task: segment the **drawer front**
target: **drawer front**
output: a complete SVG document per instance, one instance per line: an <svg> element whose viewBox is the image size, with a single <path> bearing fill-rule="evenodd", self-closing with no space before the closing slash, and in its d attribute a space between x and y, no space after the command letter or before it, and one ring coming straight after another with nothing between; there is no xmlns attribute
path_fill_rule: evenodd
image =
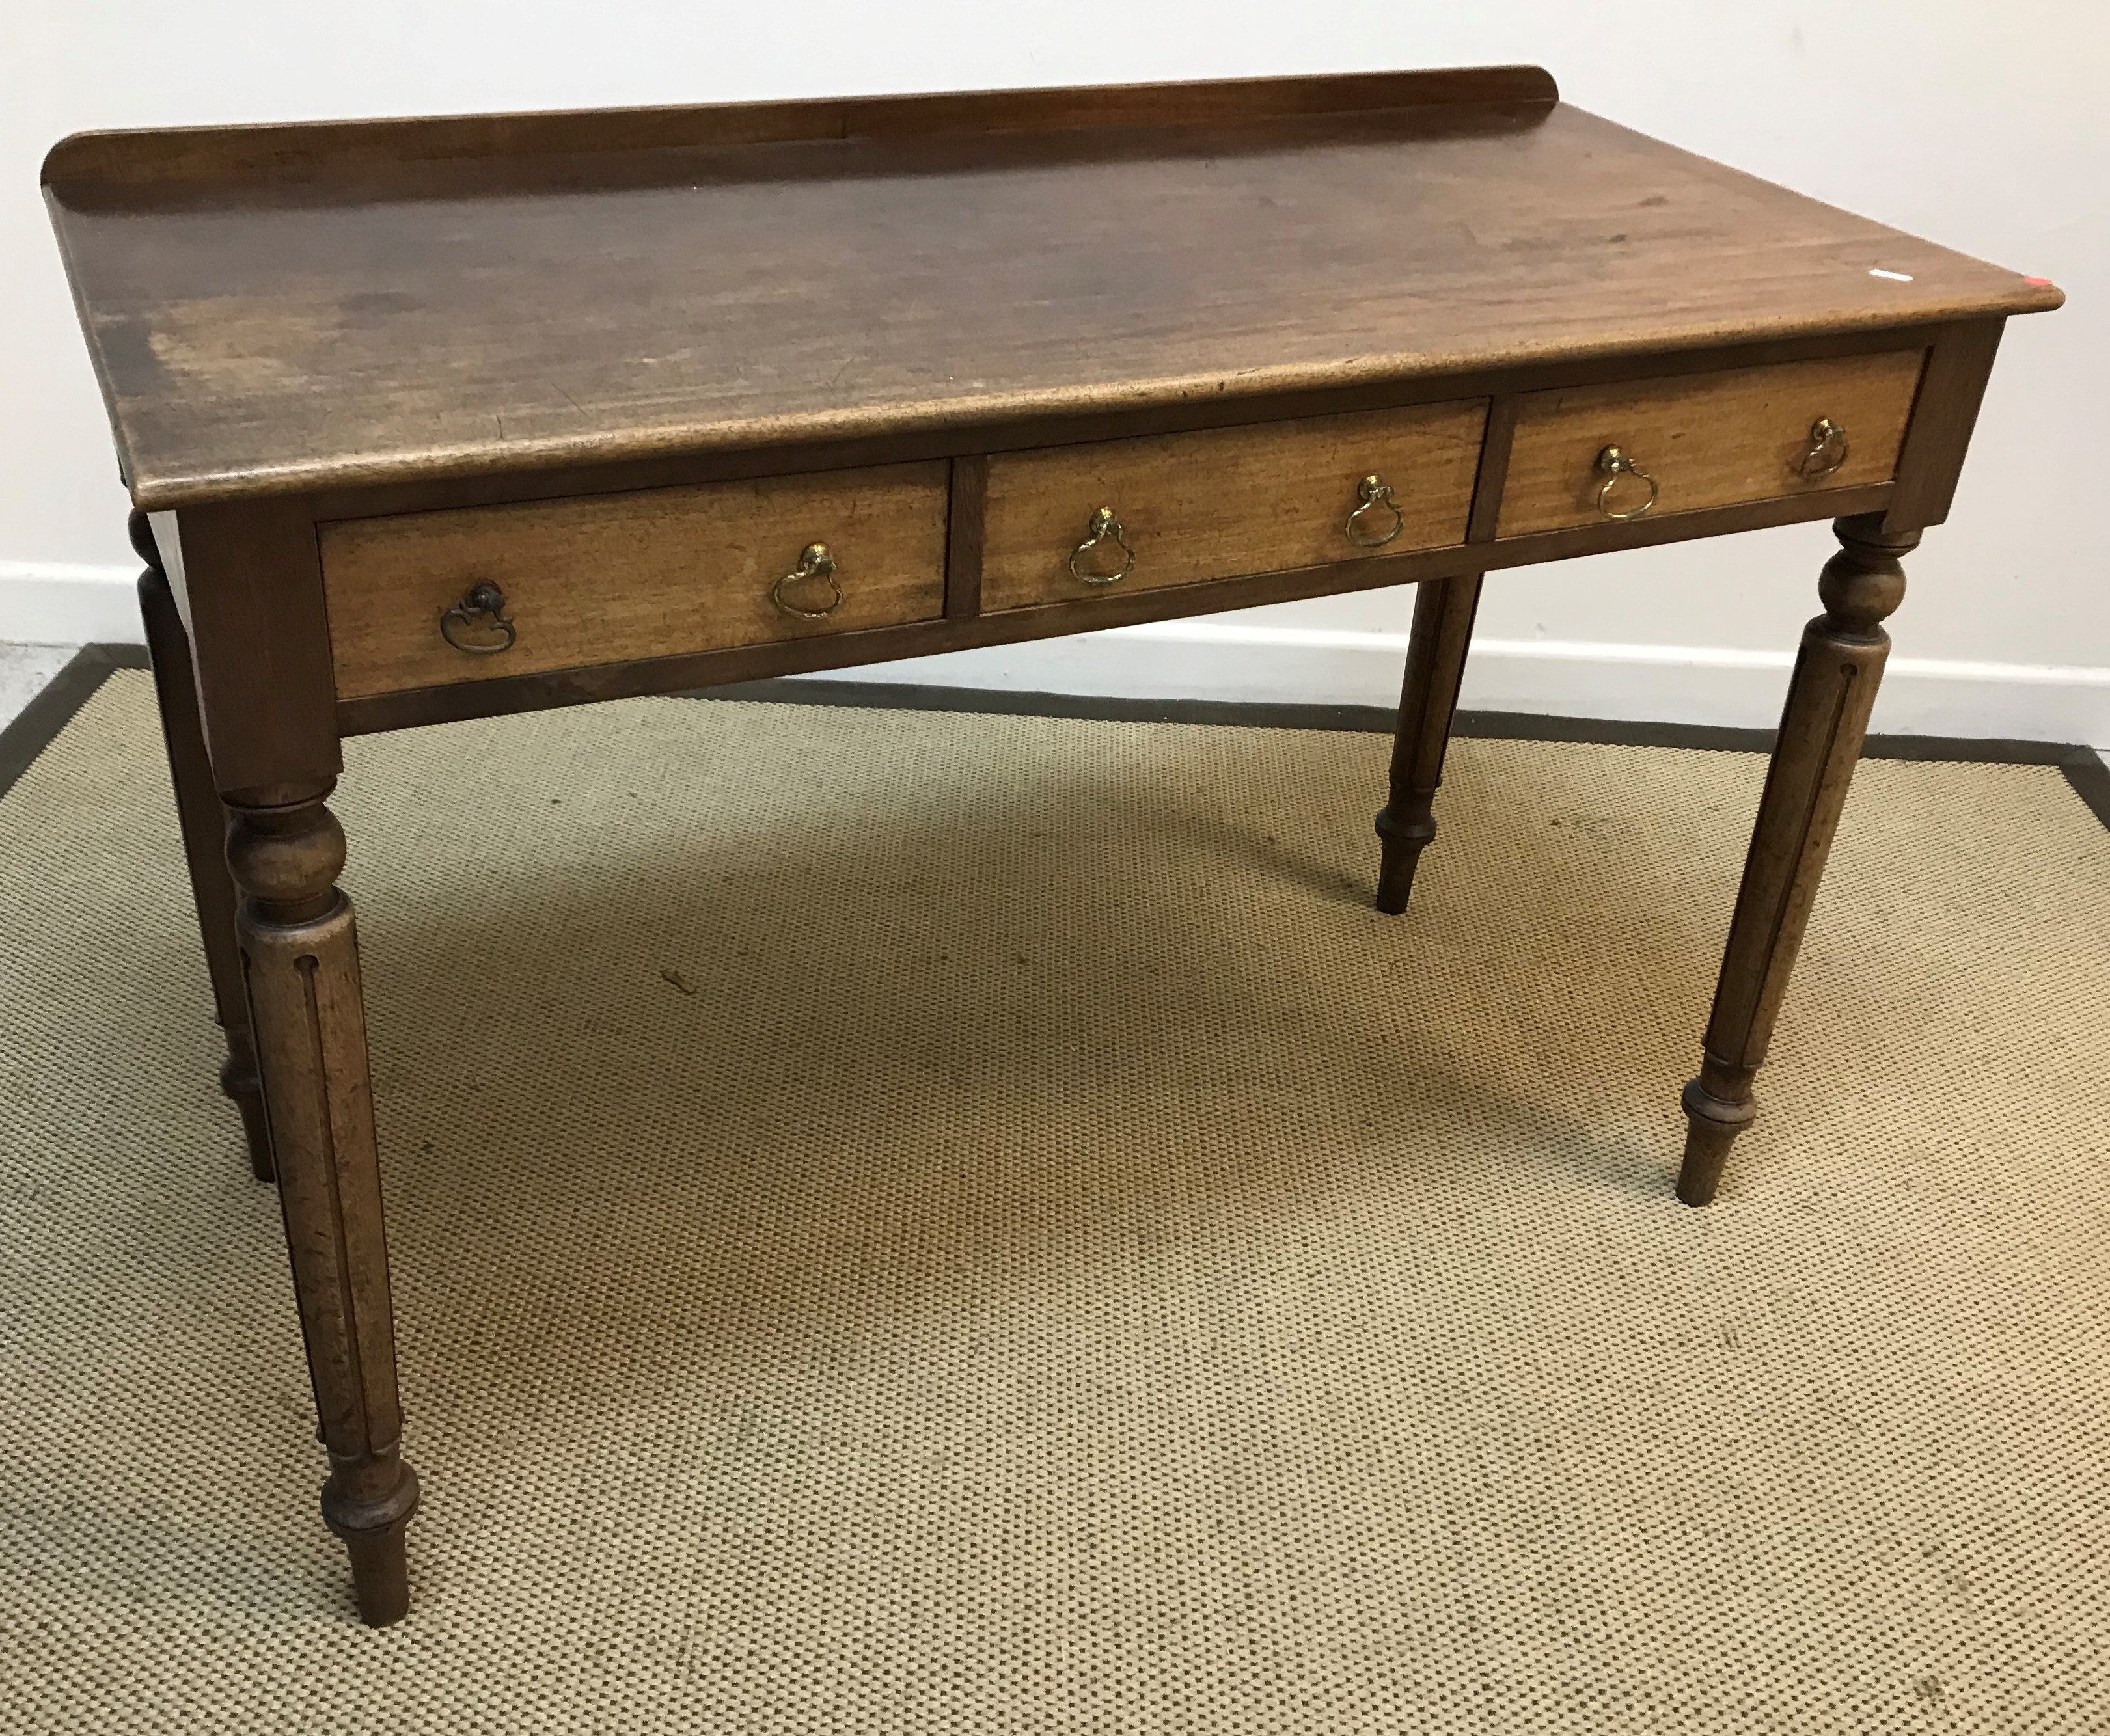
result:
<svg viewBox="0 0 2110 1736"><path fill-rule="evenodd" d="M1486 400L1474 400L994 455L989 459L982 545L982 608L993 612L1456 545L1465 538L1486 418ZM1363 505L1359 486L1368 476L1379 477L1391 495L1370 504L1351 531L1348 518ZM1109 509L1120 531L1093 536L1095 513Z"/></svg>
<svg viewBox="0 0 2110 1736"><path fill-rule="evenodd" d="M1520 405L1497 528L1500 538L1601 523L1617 516L1650 517L1882 482L1891 479L1921 373L1924 352L1913 350L1528 395ZM1635 471L1614 472L1604 454L1615 447ZM1827 421L1836 433L1813 432Z"/></svg>
<svg viewBox="0 0 2110 1736"><path fill-rule="evenodd" d="M321 528L321 554L338 696L351 698L498 676L760 644L940 617L943 610L949 466L939 462L339 522ZM498 626L488 608L455 609L477 585L497 586L507 626ZM806 549L825 545L834 572L795 576Z"/></svg>

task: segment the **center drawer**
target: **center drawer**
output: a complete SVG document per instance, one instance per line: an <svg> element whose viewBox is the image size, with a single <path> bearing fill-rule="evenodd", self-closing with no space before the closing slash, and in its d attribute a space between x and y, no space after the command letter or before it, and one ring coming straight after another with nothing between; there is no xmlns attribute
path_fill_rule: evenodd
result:
<svg viewBox="0 0 2110 1736"><path fill-rule="evenodd" d="M1470 400L998 454L989 459L982 538L982 608L995 612L1457 545L1465 540L1486 418L1486 400Z"/></svg>
<svg viewBox="0 0 2110 1736"><path fill-rule="evenodd" d="M939 618L943 612L949 467L935 462L344 521L321 527L320 549L337 694L347 698L498 676L704 651Z"/></svg>

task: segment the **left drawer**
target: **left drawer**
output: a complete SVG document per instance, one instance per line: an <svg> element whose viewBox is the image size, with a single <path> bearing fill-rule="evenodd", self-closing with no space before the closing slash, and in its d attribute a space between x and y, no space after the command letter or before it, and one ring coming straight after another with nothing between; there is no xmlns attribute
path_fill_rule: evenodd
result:
<svg viewBox="0 0 2110 1736"><path fill-rule="evenodd" d="M939 618L943 613L949 469L943 461L335 522L321 527L320 549L337 693L345 699L515 674L656 658Z"/></svg>

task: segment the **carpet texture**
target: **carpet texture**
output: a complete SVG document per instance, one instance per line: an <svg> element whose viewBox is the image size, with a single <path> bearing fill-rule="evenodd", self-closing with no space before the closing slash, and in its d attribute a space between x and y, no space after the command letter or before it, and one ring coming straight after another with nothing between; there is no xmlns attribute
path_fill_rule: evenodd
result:
<svg viewBox="0 0 2110 1736"><path fill-rule="evenodd" d="M652 700L353 741L340 797L363 935L411 1458L425 1478L407 1622L363 1630L315 1503L322 1467L273 1198L248 1181L219 1060L145 676L119 673L0 806L0 1729L25 1731L875 1732L2103 1731L2110 1711L2110 839L2050 768L1872 762L1860 773L1760 1099L1713 1210L1673 1202L1680 1116L1764 763L1752 755L1461 740L1409 917L1367 907L1388 743L1373 735Z"/></svg>

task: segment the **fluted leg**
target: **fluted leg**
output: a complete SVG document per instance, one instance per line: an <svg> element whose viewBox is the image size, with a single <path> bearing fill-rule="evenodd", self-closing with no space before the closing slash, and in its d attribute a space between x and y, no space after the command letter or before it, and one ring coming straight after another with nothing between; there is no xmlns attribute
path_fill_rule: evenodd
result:
<svg viewBox="0 0 2110 1736"><path fill-rule="evenodd" d="M1677 1191L1681 1201L1699 1207L1712 1201L1731 1144L1755 1115L1751 1083L1765 1054L1859 756L1890 642L1880 624L1902 602L1906 582L1900 560L1919 540L1918 531L1884 536L1881 514L1836 522L1841 550L1825 565L1818 589L1826 611L1804 630L1759 808L1723 961L1699 1075L1682 1093L1689 1131Z"/></svg>
<svg viewBox="0 0 2110 1736"><path fill-rule="evenodd" d="M1419 856L1437 832L1432 804L1441 776L1482 584L1480 575L1424 581L1419 584L1390 775L1389 802L1375 820L1382 853L1376 906L1388 914L1406 911Z"/></svg>
<svg viewBox="0 0 2110 1736"><path fill-rule="evenodd" d="M361 1618L376 1626L400 1619L408 1604L404 1530L419 1501L416 1475L398 1454L401 1430L388 1271L353 911L335 883L344 859L344 835L326 805L325 784L285 806L231 806L227 857L242 897L236 923L278 1170L278 1186L314 1390L331 1468L321 1496L324 1521L347 1546Z"/></svg>
<svg viewBox="0 0 2110 1736"><path fill-rule="evenodd" d="M260 1181L273 1180L273 1161L235 936L235 894L225 857L226 816L212 780L192 671L189 644L144 514L132 515L132 541L146 564L138 581L138 590L184 849L213 992L216 1019L224 1033L228 1053L220 1074L220 1087L242 1114L252 1172Z"/></svg>

